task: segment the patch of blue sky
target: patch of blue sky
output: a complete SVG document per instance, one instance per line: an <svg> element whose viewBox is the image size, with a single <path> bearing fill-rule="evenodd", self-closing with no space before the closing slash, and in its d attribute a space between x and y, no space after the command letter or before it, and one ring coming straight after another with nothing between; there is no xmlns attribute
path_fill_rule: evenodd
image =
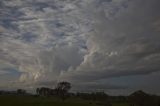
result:
<svg viewBox="0 0 160 106"><path fill-rule="evenodd" d="M18 70L13 68L6 68L2 70L6 72L7 73L0 75L0 80L3 81L3 80L8 81L12 81L16 79L17 79L18 76L19 78L22 73Z"/></svg>
<svg viewBox="0 0 160 106"><path fill-rule="evenodd" d="M23 35L21 35L20 39L26 42L34 42L36 39L37 37L38 36L30 32L28 32L24 33Z"/></svg>

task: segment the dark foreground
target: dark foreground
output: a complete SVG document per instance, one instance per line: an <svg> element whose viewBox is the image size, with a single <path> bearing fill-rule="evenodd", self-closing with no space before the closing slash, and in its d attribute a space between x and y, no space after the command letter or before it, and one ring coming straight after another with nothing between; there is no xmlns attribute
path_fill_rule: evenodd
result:
<svg viewBox="0 0 160 106"><path fill-rule="evenodd" d="M26 96L0 96L0 106L108 106L108 105L104 103L106 102L100 103L102 102L97 102L88 100L84 100L76 98L70 98L64 101L63 101L60 99L52 97L42 97ZM112 103L112 106L130 106L126 103Z"/></svg>

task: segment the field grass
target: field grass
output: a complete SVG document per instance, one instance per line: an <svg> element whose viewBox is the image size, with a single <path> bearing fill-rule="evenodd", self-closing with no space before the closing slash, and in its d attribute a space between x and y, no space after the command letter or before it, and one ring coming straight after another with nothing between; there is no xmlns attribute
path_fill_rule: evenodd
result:
<svg viewBox="0 0 160 106"><path fill-rule="evenodd" d="M97 105L88 101L84 101L80 100L69 99L65 101L60 100L60 99L48 97L47 98L43 97L39 97L25 96L0 96L0 106L95 106Z"/></svg>
<svg viewBox="0 0 160 106"><path fill-rule="evenodd" d="M127 103L112 103L112 106L129 106L129 104Z"/></svg>
<svg viewBox="0 0 160 106"><path fill-rule="evenodd" d="M105 105L97 105L96 102L92 101L90 101L74 98L67 99L66 101L63 101L59 99L51 97L41 97L25 96L0 96L0 106L107 106ZM128 106L127 104L123 103L113 103L113 106Z"/></svg>

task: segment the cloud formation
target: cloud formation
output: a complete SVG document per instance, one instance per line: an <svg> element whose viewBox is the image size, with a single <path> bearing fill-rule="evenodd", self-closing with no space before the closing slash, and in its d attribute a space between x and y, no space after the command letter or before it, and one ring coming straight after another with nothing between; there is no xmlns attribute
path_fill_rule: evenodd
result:
<svg viewBox="0 0 160 106"><path fill-rule="evenodd" d="M88 89L92 88L99 89L97 88L106 89L119 89L128 88L129 85L114 85L104 81L106 79L138 75L149 75L153 73L158 73L160 70L159 61L160 63L160 42L159 44L160 36L160 18L159 20L160 15L158 11L160 2L157 0L114 0L50 0L13 0L15 1L8 0L0 1L0 9L1 13L0 24L0 71L0 76L7 72L5 72L4 68L10 68L15 70L20 74L17 78L13 78L16 86L29 86L33 87L36 85L48 85L53 84L58 81L63 80L67 80L78 86L82 84L77 85L75 84L79 83L88 84ZM103 80L101 86L97 83L102 80ZM11 77L7 78L13 81ZM0 85L5 87L6 85Z"/></svg>

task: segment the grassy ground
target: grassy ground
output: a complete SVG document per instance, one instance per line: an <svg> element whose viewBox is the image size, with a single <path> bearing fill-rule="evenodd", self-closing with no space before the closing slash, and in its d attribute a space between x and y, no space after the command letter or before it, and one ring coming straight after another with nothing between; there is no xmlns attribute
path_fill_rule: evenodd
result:
<svg viewBox="0 0 160 106"><path fill-rule="evenodd" d="M27 97L23 96L0 96L0 106L99 106L93 101L87 101L79 99L72 98L68 99L65 101L64 102L59 99L51 97L49 98L41 97L25 96ZM123 103L113 103L113 106L128 106L127 104Z"/></svg>
<svg viewBox="0 0 160 106"><path fill-rule="evenodd" d="M126 103L112 103L113 106L130 106Z"/></svg>

